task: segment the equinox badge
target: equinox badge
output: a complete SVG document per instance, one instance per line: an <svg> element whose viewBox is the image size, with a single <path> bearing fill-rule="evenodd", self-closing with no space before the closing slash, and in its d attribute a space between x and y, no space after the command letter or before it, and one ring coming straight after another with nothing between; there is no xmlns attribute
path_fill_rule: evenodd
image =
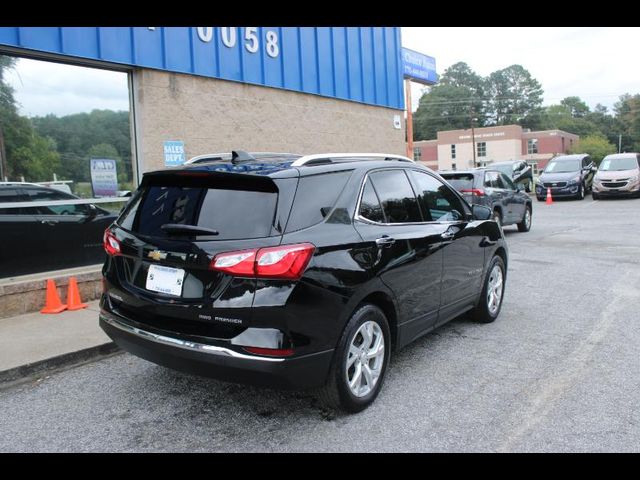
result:
<svg viewBox="0 0 640 480"><path fill-rule="evenodd" d="M147 256L152 259L158 261L162 259L166 259L167 255L167 253L159 251L160 250L154 250L149 252Z"/></svg>

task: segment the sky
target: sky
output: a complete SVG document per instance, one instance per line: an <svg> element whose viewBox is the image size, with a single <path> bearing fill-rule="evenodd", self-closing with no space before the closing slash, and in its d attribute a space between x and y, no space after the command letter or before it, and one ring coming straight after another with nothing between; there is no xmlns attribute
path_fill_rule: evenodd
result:
<svg viewBox="0 0 640 480"><path fill-rule="evenodd" d="M640 93L640 63L636 57L635 51L640 42L640 27L402 27L401 32L403 46L436 58L436 71L440 75L451 65L461 61L466 62L478 75L487 76L494 71L516 64L522 65L541 84L544 91L544 105L556 104L568 96L578 96L591 108L600 103L611 109L621 94L628 93L633 94ZM412 86L413 110L417 108L423 86L416 84Z"/></svg>
<svg viewBox="0 0 640 480"><path fill-rule="evenodd" d="M640 42L640 27L401 27L402 45L436 58L436 71L440 75L452 64L463 60L479 75L486 76L496 70L515 64L521 64L541 83L544 91L544 105L556 103L568 96L578 96L592 108L599 102L610 109L622 93L640 94L640 64L634 52ZM60 115L100 109L129 110L127 77L124 73L24 59L20 59L17 68L6 76L13 87L23 115L33 116L53 113ZM413 111L417 108L423 86L414 83L412 89Z"/></svg>

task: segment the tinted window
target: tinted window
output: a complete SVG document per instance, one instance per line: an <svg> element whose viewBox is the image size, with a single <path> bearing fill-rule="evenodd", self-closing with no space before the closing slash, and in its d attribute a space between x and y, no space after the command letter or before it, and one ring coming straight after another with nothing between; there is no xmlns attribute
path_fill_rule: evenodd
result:
<svg viewBox="0 0 640 480"><path fill-rule="evenodd" d="M15 189L4 188L0 188L0 203L12 203L21 201L25 200L20 197ZM0 214L5 215L11 215L24 214L24 213L22 208L0 208Z"/></svg>
<svg viewBox="0 0 640 480"><path fill-rule="evenodd" d="M607 171L626 170L637 169L639 165L638 160L632 157L606 157L601 163L599 169L601 171Z"/></svg>
<svg viewBox="0 0 640 480"><path fill-rule="evenodd" d="M464 210L462 203L452 190L439 180L428 174L415 171L411 172L418 189L418 197L427 221L452 221L462 218Z"/></svg>
<svg viewBox="0 0 640 480"><path fill-rule="evenodd" d="M406 175L403 170L389 170L371 173L369 177L373 183L380 200L388 223L402 223L419 222L423 221L420 214L417 200Z"/></svg>
<svg viewBox="0 0 640 480"><path fill-rule="evenodd" d="M378 198L369 179L367 179L362 196L359 211L359 215L369 220L380 223L384 223L385 221L383 211Z"/></svg>
<svg viewBox="0 0 640 480"><path fill-rule="evenodd" d="M491 165L490 168L494 169L506 174L506 175L511 176L513 172L513 168L511 164L503 164L499 165Z"/></svg>
<svg viewBox="0 0 640 480"><path fill-rule="evenodd" d="M473 189L474 179L474 175L469 173L464 174L442 174L441 176L458 191L467 190Z"/></svg>
<svg viewBox="0 0 640 480"><path fill-rule="evenodd" d="M301 177L299 180L294 202L287 226L286 231L293 231L309 227L320 222L330 213L352 172L353 171L343 171L339 172Z"/></svg>
<svg viewBox="0 0 640 480"><path fill-rule="evenodd" d="M34 207L33 213L44 215L86 215L88 212L88 206L86 205L55 205ZM49 201L70 200L68 199L76 200L76 198L62 192L42 189L26 189L26 193L28 196L30 201L36 201L40 202Z"/></svg>
<svg viewBox="0 0 640 480"><path fill-rule="evenodd" d="M555 160L551 160L548 164L544 170L545 173L560 173L575 172L581 170L581 164L579 160L567 160L561 161Z"/></svg>
<svg viewBox="0 0 640 480"><path fill-rule="evenodd" d="M182 224L214 229L220 233L214 239L219 240L263 237L269 235L274 218L278 194L274 191L258 191L236 185L229 189L229 180L222 188L215 188L213 180L209 181L208 187L198 186L183 186L175 179L162 180L169 185L151 185L142 187L142 195L131 203L125 210L118 222L122 227L144 235L155 237L165 237L169 236L160 227L165 224Z"/></svg>

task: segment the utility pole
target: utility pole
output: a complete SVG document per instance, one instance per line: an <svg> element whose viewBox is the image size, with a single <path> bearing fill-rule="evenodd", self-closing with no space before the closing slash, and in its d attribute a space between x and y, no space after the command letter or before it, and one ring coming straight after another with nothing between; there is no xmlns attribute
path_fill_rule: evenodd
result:
<svg viewBox="0 0 640 480"><path fill-rule="evenodd" d="M6 153L3 128L2 124L0 122L0 182L5 181L8 174L8 168L7 164Z"/></svg>
<svg viewBox="0 0 640 480"><path fill-rule="evenodd" d="M478 120L473 116L474 112L472 107L471 106L470 111L471 130L472 132L472 141L473 163L473 168L477 168L476 155L475 133L474 132L474 122Z"/></svg>
<svg viewBox="0 0 640 480"><path fill-rule="evenodd" d="M623 135L619 134L619 144L618 153L621 153L621 142L622 136Z"/></svg>
<svg viewBox="0 0 640 480"><path fill-rule="evenodd" d="M406 127L407 133L407 157L411 159L415 158L414 157L413 136L412 104L411 91L411 80L406 77L405 82L406 97L407 113L407 123Z"/></svg>

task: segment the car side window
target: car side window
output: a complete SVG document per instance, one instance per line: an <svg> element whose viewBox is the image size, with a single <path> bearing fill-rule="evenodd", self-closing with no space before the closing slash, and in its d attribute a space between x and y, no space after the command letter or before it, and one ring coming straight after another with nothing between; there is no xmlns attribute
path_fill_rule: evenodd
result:
<svg viewBox="0 0 640 480"><path fill-rule="evenodd" d="M50 205L48 206L40 206L35 208L40 215L88 215L88 205ZM41 189L27 189L26 192L30 201L38 202L47 201L74 200L76 199L63 193Z"/></svg>
<svg viewBox="0 0 640 480"><path fill-rule="evenodd" d="M504 174L500 174L499 180L500 179L503 186L503 188L511 190L516 190L516 188L512 180L505 175Z"/></svg>
<svg viewBox="0 0 640 480"><path fill-rule="evenodd" d="M418 190L418 197L426 221L454 221L462 219L465 210L460 200L452 190L438 179L426 173L411 171L411 175L413 178Z"/></svg>
<svg viewBox="0 0 640 480"><path fill-rule="evenodd" d="M383 209L387 223L414 223L423 222L417 200L410 183L404 171L399 170L384 170L371 173L369 177L375 189Z"/></svg>
<svg viewBox="0 0 640 480"><path fill-rule="evenodd" d="M485 173L484 186L490 188L503 188L502 184L500 183L499 178L498 172L490 171L486 172Z"/></svg>
<svg viewBox="0 0 640 480"><path fill-rule="evenodd" d="M360 216L371 221L379 223L385 223L384 214L377 195L370 180L367 178L360 203L359 214Z"/></svg>
<svg viewBox="0 0 640 480"><path fill-rule="evenodd" d="M0 188L0 203L13 203L23 201L16 189ZM0 208L0 215L25 215L24 208Z"/></svg>

